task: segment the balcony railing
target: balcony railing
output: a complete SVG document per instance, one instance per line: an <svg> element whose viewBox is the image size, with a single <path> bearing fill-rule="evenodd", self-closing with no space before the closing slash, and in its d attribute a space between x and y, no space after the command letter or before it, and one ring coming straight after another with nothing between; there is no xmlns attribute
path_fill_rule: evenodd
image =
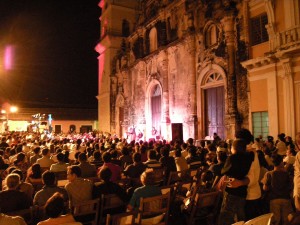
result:
<svg viewBox="0 0 300 225"><path fill-rule="evenodd" d="M300 26L298 26L284 31L282 32L278 32L275 37L274 43L273 47L271 44L271 50L275 51L273 50L287 49L296 45L300 44Z"/></svg>

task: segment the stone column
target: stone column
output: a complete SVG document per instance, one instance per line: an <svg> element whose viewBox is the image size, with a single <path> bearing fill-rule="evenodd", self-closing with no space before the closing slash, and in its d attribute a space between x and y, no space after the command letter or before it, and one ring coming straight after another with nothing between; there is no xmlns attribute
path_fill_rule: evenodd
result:
<svg viewBox="0 0 300 225"><path fill-rule="evenodd" d="M228 56L227 59L228 64L227 71L228 69L227 82L227 96L228 112L225 113L225 122L227 130L227 138L233 138L236 130L239 126L237 115L237 106L236 75L235 66L236 56L235 58L236 50L236 44L235 46L236 39L235 22L235 18L232 14L224 17L221 21L225 35L225 38Z"/></svg>
<svg viewBox="0 0 300 225"><path fill-rule="evenodd" d="M285 131L286 135L293 137L295 137L295 116L294 95L294 88L292 72L290 59L289 58L281 60L282 66L284 70L284 74L280 77L283 79L283 87L284 109Z"/></svg>
<svg viewBox="0 0 300 225"><path fill-rule="evenodd" d="M198 126L197 121L198 123L197 116L197 108L196 103L197 105L196 96L196 53L195 40L195 36L191 35L186 38L185 43L185 47L188 53L189 61L190 61L189 65L192 65L189 67L188 76L188 90L187 109L189 116L188 122L189 124L189 137L196 138L198 137Z"/></svg>

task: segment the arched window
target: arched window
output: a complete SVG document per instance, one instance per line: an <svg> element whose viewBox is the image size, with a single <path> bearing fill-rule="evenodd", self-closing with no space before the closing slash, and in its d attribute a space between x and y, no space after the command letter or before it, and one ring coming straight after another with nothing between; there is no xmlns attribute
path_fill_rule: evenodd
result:
<svg viewBox="0 0 300 225"><path fill-rule="evenodd" d="M221 74L217 73L215 73L211 74L211 75L207 77L206 83L218 82L223 80L223 76L222 78Z"/></svg>
<svg viewBox="0 0 300 225"><path fill-rule="evenodd" d="M213 25L210 25L206 32L205 36L206 38L206 46L209 47L215 44L217 44L218 38L218 29L215 24L211 24Z"/></svg>
<svg viewBox="0 0 300 225"><path fill-rule="evenodd" d="M157 31L155 27L151 29L149 34L150 46L150 52L152 52L156 50L157 50Z"/></svg>
<svg viewBox="0 0 300 225"><path fill-rule="evenodd" d="M224 81L223 76L219 73L215 71L213 72L212 72L204 79L202 83L202 87L209 88L207 87L212 87L224 85Z"/></svg>

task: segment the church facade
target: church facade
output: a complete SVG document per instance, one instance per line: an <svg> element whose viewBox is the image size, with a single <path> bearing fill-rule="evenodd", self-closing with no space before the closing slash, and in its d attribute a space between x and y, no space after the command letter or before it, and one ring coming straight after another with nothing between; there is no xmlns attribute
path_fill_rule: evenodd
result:
<svg viewBox="0 0 300 225"><path fill-rule="evenodd" d="M300 0L143 0L101 0L98 6L102 8L100 40L95 50L99 53L99 76L98 111L99 129L122 137L134 134L145 141L151 138L168 140L193 138L203 139L216 133L223 139L233 138L236 130L242 127L250 129L255 136L261 135L265 136L270 135L277 137L278 132L294 137L296 132L300 131L300 20L299 10Z"/></svg>

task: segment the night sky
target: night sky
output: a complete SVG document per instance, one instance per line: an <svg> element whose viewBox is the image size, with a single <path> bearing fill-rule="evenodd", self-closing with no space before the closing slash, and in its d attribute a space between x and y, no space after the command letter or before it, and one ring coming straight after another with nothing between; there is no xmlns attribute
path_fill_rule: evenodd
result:
<svg viewBox="0 0 300 225"><path fill-rule="evenodd" d="M100 9L98 6L99 0L0 0L0 103L7 102L12 104L16 104L20 107L72 107L93 108L97 108L97 100L95 96L97 95L98 75L98 63L97 58L98 54L94 49L99 39L100 27L99 23ZM9 45L13 47L14 51L12 70L6 70L4 60L5 47Z"/></svg>

